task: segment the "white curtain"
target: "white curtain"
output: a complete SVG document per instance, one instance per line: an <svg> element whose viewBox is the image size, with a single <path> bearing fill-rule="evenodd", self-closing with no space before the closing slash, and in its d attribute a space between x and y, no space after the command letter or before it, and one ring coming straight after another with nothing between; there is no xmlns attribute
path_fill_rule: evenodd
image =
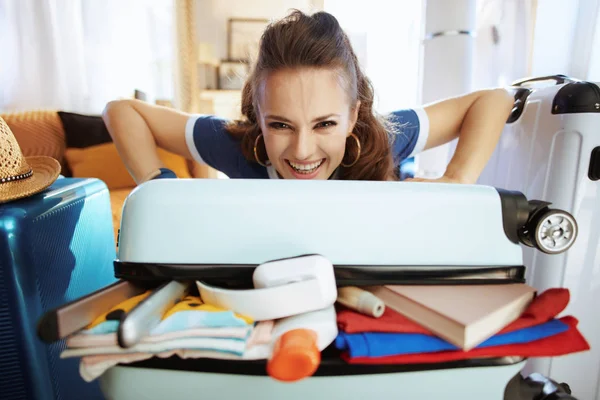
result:
<svg viewBox="0 0 600 400"><path fill-rule="evenodd" d="M156 98L173 99L173 86L172 71L174 47L172 0L0 0L0 42L3 54L0 64L0 110L6 111L47 108L86 113L100 113L108 101L121 97L131 97L136 89L147 92L151 101Z"/></svg>
<svg viewBox="0 0 600 400"><path fill-rule="evenodd" d="M476 31L474 73L472 83L473 90L484 88L508 86L513 81L530 75L531 52L533 48L533 32L535 21L535 0L479 0L477 12L477 27Z"/></svg>
<svg viewBox="0 0 600 400"><path fill-rule="evenodd" d="M596 0L595 18L591 36L592 40L591 51L589 51L589 55L586 73L583 75L587 80L600 83L600 1ZM592 16L594 15L592 12Z"/></svg>
<svg viewBox="0 0 600 400"><path fill-rule="evenodd" d="M88 109L101 110L107 102L118 97L130 97L136 88L147 93L149 102L159 98L173 100L173 78L175 50L174 17L172 0L85 0L83 7L83 18L85 22L86 69L89 85Z"/></svg>
<svg viewBox="0 0 600 400"><path fill-rule="evenodd" d="M538 76L542 75L561 74L569 75L578 79L600 81L600 0L570 0L568 8L561 0L538 0L534 44L531 63L532 75Z"/></svg>
<svg viewBox="0 0 600 400"><path fill-rule="evenodd" d="M28 108L55 108L59 107L74 108L80 101L81 96L87 93L84 52L82 43L77 41L83 37L83 27L81 1L0 0L0 35L3 55L1 61L0 86L2 93L0 109L6 110Z"/></svg>

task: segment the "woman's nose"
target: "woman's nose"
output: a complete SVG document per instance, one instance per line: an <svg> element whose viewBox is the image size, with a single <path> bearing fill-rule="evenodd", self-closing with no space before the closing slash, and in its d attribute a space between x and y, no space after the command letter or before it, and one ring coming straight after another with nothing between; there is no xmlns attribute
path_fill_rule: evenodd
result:
<svg viewBox="0 0 600 400"><path fill-rule="evenodd" d="M311 132L303 131L298 133L296 137L295 148L295 153L294 155L297 160L301 161L305 160L309 160L314 153L315 145L316 145L314 136Z"/></svg>

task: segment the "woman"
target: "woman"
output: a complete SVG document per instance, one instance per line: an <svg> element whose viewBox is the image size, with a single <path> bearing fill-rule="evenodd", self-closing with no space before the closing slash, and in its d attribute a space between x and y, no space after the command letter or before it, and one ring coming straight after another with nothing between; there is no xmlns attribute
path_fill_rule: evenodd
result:
<svg viewBox="0 0 600 400"><path fill-rule="evenodd" d="M229 121L212 116L189 115L178 111L133 100L110 101L103 114L103 118L125 164L138 184L149 179L174 176L163 167L156 151L157 146L215 168L232 178L398 180L397 167L399 162L421 151L444 144L458 137L457 149L444 175L438 182L475 183L493 151L513 105L513 98L504 89L484 90L431 104L421 108L396 111L385 118L376 115L373 109L373 91L370 81L363 73L348 38L332 15L321 11L311 16L295 10L287 17L270 25L263 34L257 61L243 90L241 111L244 117L241 121Z"/></svg>

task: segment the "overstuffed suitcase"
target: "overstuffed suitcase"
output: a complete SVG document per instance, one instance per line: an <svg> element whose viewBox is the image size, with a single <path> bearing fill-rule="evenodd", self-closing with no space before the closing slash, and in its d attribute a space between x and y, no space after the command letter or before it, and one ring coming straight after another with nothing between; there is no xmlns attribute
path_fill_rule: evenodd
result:
<svg viewBox="0 0 600 400"><path fill-rule="evenodd" d="M257 180L180 180L149 181L136 188L124 203L119 238L119 255L114 264L116 277L134 282L156 282L172 280L201 279L212 284L239 288L250 287L252 270L265 261L307 254L322 254L334 263L337 285L370 285L398 283L454 284L523 282L525 270L520 243L530 240L522 228L529 226L532 216L554 211L544 203L529 201L521 194L483 186L416 183L324 181L304 182ZM264 360L252 361L201 359L157 358L110 368L100 379L102 389L109 399L220 398L303 399L309 396L320 398L363 399L368 397L424 399L504 399L509 382L524 383L516 379L525 362L524 358L512 357L485 358L439 364L411 365L348 365L331 349L325 349L320 367L313 377L291 384L275 381L266 374Z"/></svg>
<svg viewBox="0 0 600 400"><path fill-rule="evenodd" d="M594 305L600 301L600 294L598 290L600 243L600 123L600 83L581 81L562 75L555 75L517 81L509 89L514 93L515 105L496 148L478 183L521 192L530 198L540 198L573 215L578 222L579 238L570 250L558 255L551 255L524 246L524 260L528 268L528 282L540 290L550 287L568 287L573 297L566 312L579 316L582 333L590 340L591 351L554 359L532 359L526 369L567 380L581 397L590 400L600 400L600 319ZM540 235L547 229L573 230L572 221L551 217L538 225ZM559 250L563 243L549 238L547 252Z"/></svg>
<svg viewBox="0 0 600 400"><path fill-rule="evenodd" d="M58 341L46 346L37 338L36 329L38 319L47 311L88 294L115 281L112 264L116 255L111 209L108 189L102 181L95 179L65 178L60 177L46 190L30 197L0 205L0 396L3 400L34 399L38 400L99 399L103 396L97 383L88 384L79 377L79 364L73 359L60 359L60 353L65 347L64 341Z"/></svg>

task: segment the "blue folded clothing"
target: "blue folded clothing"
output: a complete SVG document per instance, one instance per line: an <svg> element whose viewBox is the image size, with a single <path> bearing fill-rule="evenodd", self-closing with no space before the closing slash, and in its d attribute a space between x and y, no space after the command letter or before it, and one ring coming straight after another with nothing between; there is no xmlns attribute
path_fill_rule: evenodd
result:
<svg viewBox="0 0 600 400"><path fill-rule="evenodd" d="M379 357L408 354L426 353L455 350L460 350L458 347L438 337L424 334L402 333L388 333L370 332L349 334L340 331L335 341L335 346L340 350L347 350L350 357ZM562 333L568 330L569 326L556 318L546 323L502 334L494 335L475 348L480 348L521 343L527 343Z"/></svg>

